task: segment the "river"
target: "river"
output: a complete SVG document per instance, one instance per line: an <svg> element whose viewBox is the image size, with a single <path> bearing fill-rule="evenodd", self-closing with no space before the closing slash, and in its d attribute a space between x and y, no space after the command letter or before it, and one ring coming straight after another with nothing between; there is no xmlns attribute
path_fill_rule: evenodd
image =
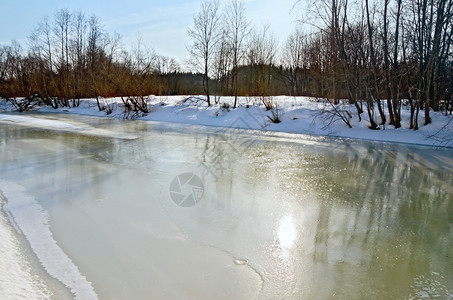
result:
<svg viewBox="0 0 453 300"><path fill-rule="evenodd" d="M3 221L0 226L17 240L19 259L30 268L27 272L40 281L28 297L128 299L386 299L453 298L453 151L431 147L320 137L152 122L122 120L74 115L29 113L4 115L0 122L0 185ZM18 277L10 276L0 282L0 294L17 285ZM1 267L8 264L0 259Z"/></svg>

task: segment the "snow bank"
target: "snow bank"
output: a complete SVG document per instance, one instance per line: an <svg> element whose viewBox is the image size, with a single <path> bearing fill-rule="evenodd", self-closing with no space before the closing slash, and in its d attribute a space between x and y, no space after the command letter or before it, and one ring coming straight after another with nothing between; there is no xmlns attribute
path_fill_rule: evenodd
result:
<svg viewBox="0 0 453 300"><path fill-rule="evenodd" d="M381 126L381 130L369 130L370 123L366 112L361 115L363 121L359 121L354 106L344 105L345 109L349 110L352 116L350 121L353 128L349 128L344 122L328 113L320 113L329 109L329 104L318 102L314 98L281 96L271 98L278 109L274 109L274 114L278 112L280 123L273 123L269 117L273 117L272 111L267 111L262 103L251 97L239 97L239 105L236 109L232 109L234 97L222 97L219 103L208 107L205 101L199 100L202 96L198 97L178 96L164 96L160 97L152 96L148 102L149 114L138 117L138 119L165 122L174 122L187 124L259 130L265 131L340 137L378 141L405 143L441 146L453 146L453 140L447 140L452 137L453 129L452 116L446 116L439 112L431 112L432 123L427 126L423 126L424 121L421 113L419 119L420 130L415 131L409 129L409 107L403 107L401 111L402 119L402 128L396 129L391 125ZM79 108L62 108L55 110L49 107L39 108L43 112L57 112L71 113L95 116L106 116L105 111L99 112L95 99L83 99ZM124 107L120 98L103 99L104 105L108 106L112 112L109 116L124 118ZM71 124L42 122L36 125L57 128L67 130L80 130L76 128L69 129ZM0 121L12 117L0 114ZM21 122L32 124L30 120L25 121L21 118ZM3 103L3 109L7 108Z"/></svg>
<svg viewBox="0 0 453 300"><path fill-rule="evenodd" d="M50 299L52 294L42 280L37 276L32 273L30 263L25 259L20 247L20 245L7 218L1 210L0 215L0 274L0 299ZM3 199L0 195L0 210L4 204Z"/></svg>
<svg viewBox="0 0 453 300"><path fill-rule="evenodd" d="M32 196L26 194L25 188L17 183L0 179L0 189L7 201L4 207L13 217L18 227L28 240L33 251L37 256L39 260L49 274L60 281L69 288L74 295L76 299L97 299L97 295L91 285L74 264L58 245L52 236L48 223L48 215ZM10 286L12 290L15 290L15 280L22 278L31 282L31 288L27 288L26 293L42 294L46 291L40 284L33 281L27 277L26 271L22 272L16 271L12 278L8 278L8 283L0 286ZM10 255L14 255L14 244L4 245L2 240L2 246L0 249L8 253L11 249L13 250ZM16 257L11 257L12 261L20 263L21 259ZM0 231L3 235L6 227L1 224ZM3 263L3 256L1 260Z"/></svg>
<svg viewBox="0 0 453 300"><path fill-rule="evenodd" d="M73 132L79 134L95 136L108 137L123 139L136 139L137 137L133 135L123 134L125 133L119 133L108 130L96 128L84 123L72 121L71 123L58 120L47 119L43 117L16 115L0 114L0 123L13 124L23 126L33 127L42 129L62 131L67 132Z"/></svg>

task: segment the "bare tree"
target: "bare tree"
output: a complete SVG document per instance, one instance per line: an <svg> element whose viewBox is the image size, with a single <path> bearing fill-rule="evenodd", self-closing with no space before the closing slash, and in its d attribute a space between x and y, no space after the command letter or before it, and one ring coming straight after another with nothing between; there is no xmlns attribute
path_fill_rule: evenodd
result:
<svg viewBox="0 0 453 300"><path fill-rule="evenodd" d="M300 27L297 27L295 31L290 35L288 37L284 46L282 50L282 63L286 70L284 70L284 74L288 81L291 89L291 94L295 96L298 95L302 95L304 84L303 80L304 74L308 65L308 40L307 36L303 33Z"/></svg>
<svg viewBox="0 0 453 300"><path fill-rule="evenodd" d="M102 41L104 37L104 33L100 21L98 17L93 14L88 20L88 33L86 51L87 68L90 80L89 86L90 85L96 99L99 110L103 110L104 108L100 103L99 98L99 94L98 79L101 68L100 69L101 52L103 51L101 45L103 44Z"/></svg>
<svg viewBox="0 0 453 300"><path fill-rule="evenodd" d="M390 36L389 31L391 21L389 20L390 0L384 0L383 29L383 37L384 57L386 80L386 84L387 100L389 112L390 124L395 126L395 128L401 128L401 103L400 94L398 90L399 83L401 80L401 74L398 74L399 58L399 49L400 25L402 6L402 0L396 0L397 7L394 13L394 32L392 37ZM390 46L391 45L390 38L393 40L393 55L392 57Z"/></svg>
<svg viewBox="0 0 453 300"><path fill-rule="evenodd" d="M357 12L362 7L353 6L346 0L323 0L321 1L306 1L306 16L300 21L305 24L309 24L317 30L316 38L311 40L308 48L311 53L309 61L307 64L310 68L317 67L320 73L316 81L321 81L321 86L326 86L327 93L323 92L324 96L333 98L333 104L339 104L338 96L347 94L349 97L349 102L355 106L358 114L359 120L361 120L362 107L358 104L360 93L362 86L360 65L364 60L360 57L366 55L363 49L362 26L350 22L353 17L359 15ZM316 57L316 63L313 61L312 57ZM301 0L295 3L302 4ZM374 121L370 117L372 125Z"/></svg>
<svg viewBox="0 0 453 300"><path fill-rule="evenodd" d="M73 106L79 106L83 88L82 84L83 78L83 72L86 66L84 51L86 45L87 25L86 18L84 14L79 12L73 16L73 35L70 46L71 52L71 56L73 72L73 80L74 97Z"/></svg>
<svg viewBox="0 0 453 300"><path fill-rule="evenodd" d="M7 60L7 55L6 46L0 46L0 86L6 79L7 71L8 67ZM0 98L4 96L0 94Z"/></svg>
<svg viewBox="0 0 453 300"><path fill-rule="evenodd" d="M274 105L271 97L270 96L272 93L271 88L272 78L274 74L274 62L277 51L277 44L275 39L269 32L270 24L265 24L260 32L255 31L251 34L251 38L249 42L247 56L248 63L250 67L251 72L249 80L251 81L250 84L253 88L253 92L265 106L267 110L272 109Z"/></svg>
<svg viewBox="0 0 453 300"><path fill-rule="evenodd" d="M215 50L221 38L219 6L219 0L214 0L210 1L203 1L201 5L201 11L193 18L193 26L186 31L193 42L187 49L192 59L192 62L195 67L203 73L203 88L205 93L208 106L211 106L210 98L209 77L212 69Z"/></svg>
<svg viewBox="0 0 453 300"><path fill-rule="evenodd" d="M442 85L451 86L451 82L445 77L444 81L439 80L442 78L440 70L447 70L447 59L451 54L451 41L453 32L453 0L415 0L406 2L408 15L404 25L408 29L404 31L409 48L407 62L417 66L416 74L416 81L409 84L414 91L416 115L413 128L418 130L417 121L417 116L419 108L424 108L425 125L429 124L431 120L429 111L431 107L437 111L441 91L443 93L443 97L447 97L446 89L441 90Z"/></svg>
<svg viewBox="0 0 453 300"><path fill-rule="evenodd" d="M234 104L233 108L236 108L238 96L238 70L240 61L243 57L244 51L245 41L251 30L250 25L250 21L247 19L244 1L240 0L231 0L226 9L226 23L229 41L232 57L232 93L234 96Z"/></svg>
<svg viewBox="0 0 453 300"><path fill-rule="evenodd" d="M125 62L127 62L128 68L131 73L128 82L122 82L124 91L126 92L127 96L125 103L126 109L131 111L145 114L149 113L148 102L152 87L158 86L158 82L153 75L155 71L157 71L159 67L158 57L153 50L143 44L141 35L139 34L137 38L137 42L133 47L132 56L126 55Z"/></svg>
<svg viewBox="0 0 453 300"><path fill-rule="evenodd" d="M41 96L46 104L56 108L59 106L59 101L52 98L56 96L57 84L55 76L55 44L53 36L53 25L51 20L47 17L45 17L39 22L37 26L32 32L29 38L31 48L30 50L37 59L40 66L40 75L42 78L41 82L42 82Z"/></svg>
<svg viewBox="0 0 453 300"><path fill-rule="evenodd" d="M14 46L14 42L13 45L0 46L0 98L4 98L7 99L18 95L14 95L15 90L14 89L12 80L15 76L15 65L17 65L19 57L16 56L20 55L13 46Z"/></svg>
<svg viewBox="0 0 453 300"><path fill-rule="evenodd" d="M95 97L100 110L106 109L105 102L101 97L126 96L128 109L138 112L144 112L148 110L146 96L153 94L171 93L178 87L173 86L173 91L169 89L171 77L178 78L176 73L179 68L173 59L157 56L153 53L144 51L140 44L131 53L120 52L119 35L115 34L110 36L106 33L99 18L95 16L86 17L82 12L74 13L64 9L56 12L52 18L44 18L32 32L29 38L29 46L28 53L22 49L18 43L0 48L0 97L23 97L40 103L49 104L56 108L60 106L78 106L82 97ZM30 105L18 106L18 110L26 109ZM122 56L118 53L127 53Z"/></svg>
<svg viewBox="0 0 453 300"><path fill-rule="evenodd" d="M157 85L157 95L168 95L172 93L172 89L170 81L170 75L180 71L180 65L175 59L171 58L165 56L157 55L155 59L156 59L156 68L158 75L159 79Z"/></svg>
<svg viewBox="0 0 453 300"><path fill-rule="evenodd" d="M70 91L69 72L70 68L69 59L69 41L71 32L71 13L66 9L62 9L56 12L54 22L54 36L57 41L59 53L57 69L59 74L60 84L63 90L61 94L64 106L69 106Z"/></svg>
<svg viewBox="0 0 453 300"><path fill-rule="evenodd" d="M368 32L368 38L371 66L371 77L372 83L368 90L368 106L374 105L374 102L376 102L381 119L381 124L386 124L386 118L382 107L381 100L378 78L378 67L376 51L375 46L375 32L374 34L375 28L372 21L372 14L370 10L369 0L365 0L366 16L366 20ZM371 123L371 129L379 129L375 124Z"/></svg>
<svg viewBox="0 0 453 300"><path fill-rule="evenodd" d="M228 34L225 28L222 32L221 38L216 51L215 55L214 78L216 82L215 89L215 103L218 104L221 98L217 96L219 90L228 90L229 76L228 76L232 68L232 48L229 42L228 38Z"/></svg>

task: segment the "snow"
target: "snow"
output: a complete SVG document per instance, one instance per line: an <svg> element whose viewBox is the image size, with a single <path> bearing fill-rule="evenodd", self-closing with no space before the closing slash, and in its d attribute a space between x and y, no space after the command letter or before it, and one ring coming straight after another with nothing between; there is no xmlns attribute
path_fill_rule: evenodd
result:
<svg viewBox="0 0 453 300"><path fill-rule="evenodd" d="M199 100L202 96L197 97L179 96L150 96L148 103L149 113L140 115L137 119L164 122L173 122L197 125L238 128L271 132L279 132L327 136L388 142L441 146L453 146L453 141L447 139L452 136L453 128L452 116L447 116L440 112L431 112L433 123L423 127L422 111L419 117L419 131L409 130L409 120L410 112L409 107L403 106L401 111L402 119L402 127L397 129L389 125L381 126L381 130L370 130L368 116L366 112L361 115L363 121L359 122L355 108L349 105L343 105L352 115L350 121L353 128L349 128L343 121L338 118L332 119L330 114L321 112L329 109L329 104L318 102L314 98L281 96L273 97L273 101L277 105L280 123L276 124L269 119L272 115L271 111L266 111L263 104L252 97L239 97L239 105L236 109L232 109L234 98L230 97L222 97L219 103L208 107L205 101ZM54 109L50 107L37 108L42 112L54 112L71 113L94 116L109 116L119 118L125 118L124 107L120 98L103 99L103 103L112 109L112 114L106 115L105 111L99 112L95 99L84 99L79 107ZM26 116L0 114L0 122L11 122L28 126L39 126L43 128L53 128L58 130L75 131L85 134L94 134L93 128L86 128L87 125L71 124L59 121L39 119ZM115 137L115 133L104 131L95 133ZM11 110L11 107L4 103L0 107L4 110ZM221 108L225 102L229 108ZM131 136L119 138L136 138Z"/></svg>
<svg viewBox="0 0 453 300"><path fill-rule="evenodd" d="M10 115L0 114L0 123L7 123L23 126L35 127L43 129L47 129L60 131L71 132L76 132L80 134L88 135L101 136L105 136L123 139L133 139L137 138L136 136L124 134L119 134L115 132L103 129L96 128L84 123L80 123L73 121L71 123L58 120L54 120L45 118L45 116L40 118L20 115Z"/></svg>
<svg viewBox="0 0 453 300"><path fill-rule="evenodd" d="M25 116L9 115L0 115L0 120L3 121L8 121L14 123L27 123L31 125L35 125L40 126L44 128L65 129L80 129L82 130L86 128L80 127L79 127L75 125L60 121L52 120L47 120L43 119L41 120Z"/></svg>
<svg viewBox="0 0 453 300"><path fill-rule="evenodd" d="M0 179L0 189L7 200L4 208L12 215L21 232L25 235L32 249L48 273L55 278L57 278L65 285L70 288L76 299L98 299L91 285L79 271L75 265L57 244L53 238L48 223L48 215L32 196L28 195L24 187L14 182ZM26 274L22 274L17 271L17 276L24 277L26 282L31 281L33 287L39 283L35 283L36 279L31 278ZM7 253L14 248L14 244L2 246L1 250ZM12 258L12 262L20 262L23 260L16 258ZM0 230L5 231L7 227L1 225ZM17 282L13 280L7 280L8 286L12 282ZM31 289L30 293L38 293Z"/></svg>
<svg viewBox="0 0 453 300"><path fill-rule="evenodd" d="M20 244L14 233L13 229L10 225L8 219L1 210L0 215L0 271L0 299L49 299L52 293L47 288L44 282L37 276L32 273L30 263L25 259L21 249ZM0 195L0 208L5 204Z"/></svg>

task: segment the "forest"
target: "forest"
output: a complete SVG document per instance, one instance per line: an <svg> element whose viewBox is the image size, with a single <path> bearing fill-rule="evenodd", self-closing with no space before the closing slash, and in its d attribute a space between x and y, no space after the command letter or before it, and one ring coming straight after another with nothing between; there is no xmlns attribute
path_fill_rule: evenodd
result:
<svg viewBox="0 0 453 300"><path fill-rule="evenodd" d="M96 98L99 110L105 110L100 97L121 97L126 110L147 112L148 95L204 95L209 106L213 100L212 95L235 96L234 109L239 96L257 96L263 99L275 95L309 96L324 99L336 106L341 99L353 106L359 117L365 112L370 121L370 129L378 129L380 124L389 124L397 128L401 127L401 105L411 106L410 128L417 130L420 113L425 126L431 122L430 109L452 114L453 70L453 0L366 0L362 1L336 0L296 0L293 8L300 16L292 34L280 45L267 24L259 28L252 27L244 1L232 0L224 4L217 0L204 0L187 31L191 44L186 46L191 60L183 62L156 53L138 37L136 44L123 47L119 34L106 32L102 21L96 16L62 9L41 20L30 34L26 46L14 41L7 45L0 46L0 98L14 102L19 110L25 110L37 104L55 107L77 107L84 98ZM190 71L183 70L181 64L187 65Z"/></svg>

